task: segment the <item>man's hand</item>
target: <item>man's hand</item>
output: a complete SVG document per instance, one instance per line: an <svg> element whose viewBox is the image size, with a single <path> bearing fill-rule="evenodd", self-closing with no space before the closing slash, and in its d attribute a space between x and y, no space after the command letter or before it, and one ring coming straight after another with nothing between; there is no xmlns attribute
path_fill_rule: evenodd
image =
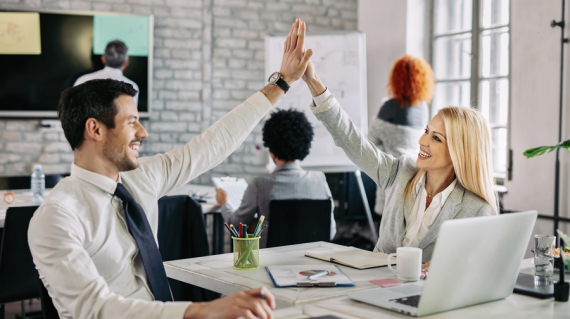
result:
<svg viewBox="0 0 570 319"><path fill-rule="evenodd" d="M290 31L290 32L286 38L284 45L284 53L280 72L283 79L286 82L290 85L299 79L304 74L310 59L313 53L312 50L305 50L304 44L305 42L305 33L306 29L305 22L297 18Z"/></svg>
<svg viewBox="0 0 570 319"><path fill-rule="evenodd" d="M429 270L430 262L432 261L429 261L425 263L421 266L421 270Z"/></svg>
<svg viewBox="0 0 570 319"><path fill-rule="evenodd" d="M224 190L220 188L216 188L216 200L219 205L223 205L223 204L227 203L228 199L228 194Z"/></svg>
<svg viewBox="0 0 570 319"><path fill-rule="evenodd" d="M194 303L188 306L184 315L184 319L197 318L226 319L234 319L240 317L251 319L259 318L262 319L274 319L272 309L275 309L275 300L273 295L264 287L246 290L209 302ZM266 300L262 299L262 290Z"/></svg>

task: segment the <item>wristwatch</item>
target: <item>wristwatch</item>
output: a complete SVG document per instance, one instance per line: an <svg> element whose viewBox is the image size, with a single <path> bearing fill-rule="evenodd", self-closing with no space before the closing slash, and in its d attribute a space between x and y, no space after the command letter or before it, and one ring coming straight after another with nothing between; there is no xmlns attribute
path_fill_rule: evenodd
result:
<svg viewBox="0 0 570 319"><path fill-rule="evenodd" d="M280 72L275 72L269 77L268 82L271 84L279 86L286 94L290 87L282 78Z"/></svg>

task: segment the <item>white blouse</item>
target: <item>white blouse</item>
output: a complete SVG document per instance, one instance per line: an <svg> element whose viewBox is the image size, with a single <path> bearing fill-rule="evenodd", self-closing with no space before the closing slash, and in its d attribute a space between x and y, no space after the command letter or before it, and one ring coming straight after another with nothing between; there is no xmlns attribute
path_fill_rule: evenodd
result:
<svg viewBox="0 0 570 319"><path fill-rule="evenodd" d="M417 196L409 218L407 220L407 225L405 238L402 244L406 247L418 247L420 242L428 232L441 211L445 202L455 187L457 182L456 178L446 189L434 196L432 201L427 209L425 209L427 197L427 193L425 189L425 184L426 174L416 183L415 191Z"/></svg>

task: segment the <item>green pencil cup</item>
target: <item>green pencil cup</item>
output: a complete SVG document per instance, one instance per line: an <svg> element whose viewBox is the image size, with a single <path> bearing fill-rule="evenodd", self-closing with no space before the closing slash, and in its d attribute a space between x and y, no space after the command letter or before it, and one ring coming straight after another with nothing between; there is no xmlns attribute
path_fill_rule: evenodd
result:
<svg viewBox="0 0 570 319"><path fill-rule="evenodd" d="M260 237L252 238L250 234L248 238L240 238L232 237L233 243L233 255L234 269L242 270L259 269L259 241Z"/></svg>

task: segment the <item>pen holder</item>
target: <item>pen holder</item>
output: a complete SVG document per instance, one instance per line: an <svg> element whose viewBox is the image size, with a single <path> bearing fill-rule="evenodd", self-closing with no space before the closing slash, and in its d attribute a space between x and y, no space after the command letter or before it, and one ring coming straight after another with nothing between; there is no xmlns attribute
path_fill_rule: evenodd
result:
<svg viewBox="0 0 570 319"><path fill-rule="evenodd" d="M259 241L260 237L252 238L250 234L248 238L240 238L232 237L233 243L233 255L234 269L242 270L257 269L259 268Z"/></svg>

